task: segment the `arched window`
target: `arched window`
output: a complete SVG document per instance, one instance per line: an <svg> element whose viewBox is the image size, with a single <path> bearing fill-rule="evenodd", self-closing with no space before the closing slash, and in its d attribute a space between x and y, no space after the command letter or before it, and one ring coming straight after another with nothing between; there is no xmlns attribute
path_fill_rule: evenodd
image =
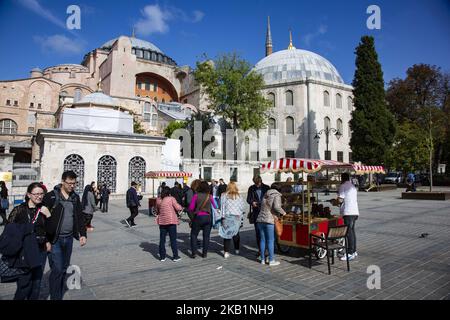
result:
<svg viewBox="0 0 450 320"><path fill-rule="evenodd" d="M342 97L339 93L337 94L336 95L336 107L338 108L342 108Z"/></svg>
<svg viewBox="0 0 450 320"><path fill-rule="evenodd" d="M336 124L336 129L341 133L339 134L343 135L343 123L341 119L337 119Z"/></svg>
<svg viewBox="0 0 450 320"><path fill-rule="evenodd" d="M291 106L294 104L293 101L293 92L289 90L287 91L286 92L286 105Z"/></svg>
<svg viewBox="0 0 450 320"><path fill-rule="evenodd" d="M75 154L71 154L64 159L64 165L63 172L71 170L74 171L77 176L77 184L75 190L77 193L82 194L84 187L84 159L79 155Z"/></svg>
<svg viewBox="0 0 450 320"><path fill-rule="evenodd" d="M330 128L330 119L329 117L325 117L324 120L324 129L329 128Z"/></svg>
<svg viewBox="0 0 450 320"><path fill-rule="evenodd" d="M0 134L16 134L17 132L17 123L14 121L10 119L2 119L4 120L0 120Z"/></svg>
<svg viewBox="0 0 450 320"><path fill-rule="evenodd" d="M294 134L294 119L292 117L288 116L286 119L286 134Z"/></svg>
<svg viewBox="0 0 450 320"><path fill-rule="evenodd" d="M272 105L270 106L275 107L275 94L273 93L269 93L268 96L268 100L271 101Z"/></svg>
<svg viewBox="0 0 450 320"><path fill-rule="evenodd" d="M81 100L81 96L82 92L81 89L77 88L76 88L74 92L74 103L79 101Z"/></svg>
<svg viewBox="0 0 450 320"><path fill-rule="evenodd" d="M347 99L348 110L351 111L353 110L353 101L352 97L349 96Z"/></svg>
<svg viewBox="0 0 450 320"><path fill-rule="evenodd" d="M324 106L330 106L330 99L328 91L324 91L323 95L324 97Z"/></svg>
<svg viewBox="0 0 450 320"><path fill-rule="evenodd" d="M116 181L117 167L117 163L114 157L106 155L99 159L98 164L98 168L97 183L102 185L106 185L110 189L111 193L116 193Z"/></svg>
<svg viewBox="0 0 450 320"><path fill-rule="evenodd" d="M129 162L128 183L128 185L130 185L132 181L133 181L141 185L141 191L145 192L145 182L146 164L145 160L141 157L137 156L132 158Z"/></svg>
<svg viewBox="0 0 450 320"><path fill-rule="evenodd" d="M348 124L348 129L349 141L351 139L352 135L351 123L349 121Z"/></svg>
<svg viewBox="0 0 450 320"><path fill-rule="evenodd" d="M273 135L275 134L276 126L276 120L272 118L269 118L268 124L269 134L269 135Z"/></svg>

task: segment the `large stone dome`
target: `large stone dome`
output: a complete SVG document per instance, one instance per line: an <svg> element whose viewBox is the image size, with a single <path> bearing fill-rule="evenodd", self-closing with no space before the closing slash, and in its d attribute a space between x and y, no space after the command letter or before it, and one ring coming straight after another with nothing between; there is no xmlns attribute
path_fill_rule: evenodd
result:
<svg viewBox="0 0 450 320"><path fill-rule="evenodd" d="M266 84L273 84L290 82L298 80L306 80L307 77L339 83L344 83L336 68L326 59L319 55L306 50L296 49L288 49L273 53L259 61L255 66L253 70L261 74L263 77Z"/></svg>
<svg viewBox="0 0 450 320"><path fill-rule="evenodd" d="M128 37L130 40L133 48L140 49L148 50L163 54L164 54L159 48L152 43L148 41L132 37ZM111 49L111 48L114 43L118 38L115 38L110 40L103 44L100 48L105 49Z"/></svg>

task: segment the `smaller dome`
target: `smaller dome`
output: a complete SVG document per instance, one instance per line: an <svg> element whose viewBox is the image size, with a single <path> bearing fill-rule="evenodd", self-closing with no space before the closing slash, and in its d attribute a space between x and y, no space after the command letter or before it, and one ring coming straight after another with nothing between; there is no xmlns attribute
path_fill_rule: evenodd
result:
<svg viewBox="0 0 450 320"><path fill-rule="evenodd" d="M115 100L111 97L101 92L96 92L89 94L84 97L79 101L75 104L84 104L101 105L116 106L116 104Z"/></svg>
<svg viewBox="0 0 450 320"><path fill-rule="evenodd" d="M42 70L38 67L36 67L32 69L31 72L42 72Z"/></svg>

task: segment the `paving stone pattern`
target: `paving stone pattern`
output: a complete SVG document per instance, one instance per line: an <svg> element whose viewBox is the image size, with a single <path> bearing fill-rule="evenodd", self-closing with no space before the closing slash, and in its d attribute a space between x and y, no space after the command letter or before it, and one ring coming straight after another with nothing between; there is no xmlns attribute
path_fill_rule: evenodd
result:
<svg viewBox="0 0 450 320"><path fill-rule="evenodd" d="M208 258L190 259L189 225L183 221L178 228L178 245L182 261L173 262L168 237L166 244L168 257L164 263L158 259L159 229L153 217L148 217L146 207L142 208L136 220L138 227L129 229L122 220L130 215L122 200L110 201L109 213L96 212L93 221L96 230L88 234L88 244L82 248L75 242L71 263L81 268L81 290L67 290L64 299L73 300L118 299L122 300L143 299L218 299L222 300L235 299L338 299L427 299L450 300L450 201L401 200L401 190L372 193L359 192L358 196L361 216L356 222L358 259L351 261L351 272L347 272L346 263L338 260L332 267L332 274L328 276L326 260L314 260L313 268L309 270L307 257L302 250L294 249L287 255L277 254L276 258L281 261L281 265L273 267L256 262L256 246L253 225L246 223L241 231L241 246L240 255L232 254L226 261L222 255L222 240L216 231L212 232ZM377 265L381 271L381 289L368 289L366 284L369 276L366 269L371 265ZM12 300L16 284L0 284L0 299ZM47 262L41 295L43 299L48 298L48 285L49 267ZM429 233L426 238L419 237L422 233Z"/></svg>

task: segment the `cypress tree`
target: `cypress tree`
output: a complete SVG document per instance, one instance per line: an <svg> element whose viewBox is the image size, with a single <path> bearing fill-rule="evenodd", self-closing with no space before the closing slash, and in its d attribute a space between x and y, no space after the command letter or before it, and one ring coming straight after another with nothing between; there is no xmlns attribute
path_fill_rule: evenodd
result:
<svg viewBox="0 0 450 320"><path fill-rule="evenodd" d="M356 50L356 68L353 83L352 81L355 107L350 124L352 131L352 135L350 143L353 155L353 159L367 165L384 165L393 142L396 128L394 117L387 107L384 87L383 74L374 45L374 38L370 36L363 36Z"/></svg>

